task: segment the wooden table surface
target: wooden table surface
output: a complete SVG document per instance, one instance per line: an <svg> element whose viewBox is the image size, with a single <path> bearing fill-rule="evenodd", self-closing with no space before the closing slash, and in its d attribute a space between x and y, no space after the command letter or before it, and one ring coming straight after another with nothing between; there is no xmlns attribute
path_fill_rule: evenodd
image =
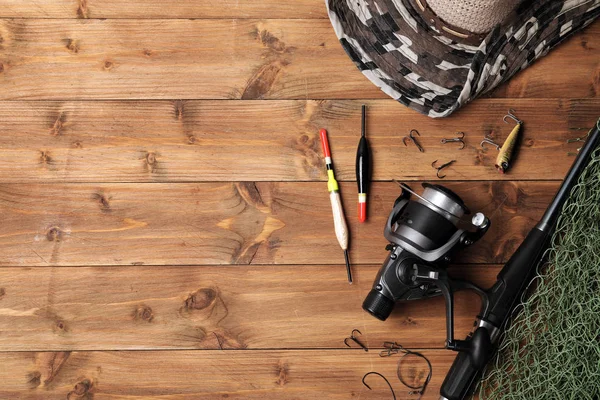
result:
<svg viewBox="0 0 600 400"><path fill-rule="evenodd" d="M161 1L157 0L0 0L0 304L0 399L371 399L392 398L384 382L370 376L371 392L360 383L365 372L376 371L388 376L399 399L414 399L395 377L398 357L379 358L378 351L384 341L394 341L427 354L433 365L433 378L425 399L434 399L455 354L444 349L444 304L440 298L398 306L385 324L362 312L361 304L386 253L382 228L399 190L392 181L436 181L431 161L456 159L443 183L462 195L470 207L488 214L494 224L482 241L459 256L451 272L487 286L543 212L574 158L566 155L578 147L565 141L585 134L600 114L600 23L593 24L504 85L446 119L432 120L389 100L356 69L335 38L322 0ZM352 236L351 253L356 284L347 285L342 253L335 238L317 129L327 127ZM368 223L357 224L354 160L360 127L360 106L369 105L368 131L375 163ZM495 151L478 147L487 132L502 141L512 129L501 120L510 107L525 121L524 143L514 168L504 176L494 170ZM466 335L480 306L475 294L459 294L456 307L457 337ZM424 364L408 358L401 366L409 381L418 382L426 371ZM347 349L342 342L356 327L372 351ZM411 129L419 129L425 154L403 145L401 139ZM439 140L464 130L468 147L461 151Z"/></svg>

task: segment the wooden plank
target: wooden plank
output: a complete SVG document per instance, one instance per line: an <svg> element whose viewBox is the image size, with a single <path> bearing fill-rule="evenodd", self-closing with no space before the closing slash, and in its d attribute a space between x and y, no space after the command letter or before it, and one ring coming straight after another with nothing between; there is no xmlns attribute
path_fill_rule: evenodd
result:
<svg viewBox="0 0 600 400"><path fill-rule="evenodd" d="M336 175L339 180L355 180L354 162L360 123L360 101L164 101L137 102L119 101L49 102L28 101L0 102L0 182L174 182L197 181L325 181L326 175L318 133L320 127L328 128L335 163ZM562 179L574 158L566 156L569 151L575 151L579 144L567 144L566 139L581 136L595 123L600 107L599 99L560 100L556 99L482 99L469 106L469 110L442 120L429 118L413 112L390 99L368 101L368 135L374 158L374 180L419 180L435 178L435 171L430 165L433 160L457 159L456 164L446 170L447 178L464 180L529 179ZM513 107L525 122L521 150L508 174L498 174L494 167L497 152L492 148L482 149L479 145L484 136L492 132L500 144L513 128L502 123L502 116ZM420 154L414 146L405 147L401 139L411 129L417 129L426 152ZM456 131L465 131L467 147L459 152L457 144L440 144L442 138L455 136ZM150 153L160 168L148 168L147 158Z"/></svg>
<svg viewBox="0 0 600 400"><path fill-rule="evenodd" d="M284 348L288 349L345 348L343 342L353 329L360 329L362 340L370 346L380 346L385 341L393 338L410 347L442 348L445 341L445 306L442 298L399 304L386 323L366 315L360 306L372 285L379 266L355 266L355 283L348 286L340 269L323 266L202 267L0 268L0 351L168 349L263 349ZM474 293L461 293L456 296L455 329L457 338L466 336L479 312L479 300ZM500 266L455 266L450 269L451 274L477 282L481 287L490 287L495 281Z"/></svg>
<svg viewBox="0 0 600 400"><path fill-rule="evenodd" d="M16 19L0 21L2 44L0 62L0 99L233 99L324 99L387 98L357 70L338 42L328 20L70 20ZM510 88L499 91L502 97L594 97L598 89L597 67L600 44L600 24L594 24L583 35L576 36L533 67L513 78ZM585 47L580 44L585 37Z"/></svg>
<svg viewBox="0 0 600 400"><path fill-rule="evenodd" d="M110 184L0 185L0 211L3 217L3 231L0 235L0 264L4 266L101 265L290 264L343 264L343 256L334 235L329 196L323 183L250 183L160 184ZM480 210L491 217L492 227L483 239L473 247L460 253L457 262L474 263L500 263L506 261L545 210L558 186L558 182L443 182L451 189L460 194L473 211ZM356 208L356 184L346 183L341 186L351 232L351 263L380 264L384 258L386 241L381 232L400 189L394 182L373 184L369 210L370 220L365 224L359 224L354 216ZM343 275L343 267L337 268Z"/></svg>
<svg viewBox="0 0 600 400"><path fill-rule="evenodd" d="M390 390L382 379L376 376L366 377L372 391L362 385L362 378L367 372L376 371L386 376L394 388L398 399L415 399L396 377L399 356L381 358L376 352L366 352L347 349L332 351L224 351L112 352L33 353L0 353L0 361L4 367L0 369L0 394L3 398L52 399L140 399L156 398L174 400L201 399L352 399L391 399ZM432 400L439 398L439 388L456 354L446 350L422 351L431 361L433 371L431 383L423 400ZM413 384L420 384L428 371L425 361L408 356L400 365L403 377Z"/></svg>
<svg viewBox="0 0 600 400"><path fill-rule="evenodd" d="M184 1L170 2L167 7L164 2L156 0L137 0L133 2L126 2L118 0L37 0L33 1L21 0L0 0L0 18L82 18L86 19L95 18L162 18L261 18L294 19L327 18L326 6L323 0L295 0L291 2L286 2L275 0L237 0L233 2L193 1Z"/></svg>

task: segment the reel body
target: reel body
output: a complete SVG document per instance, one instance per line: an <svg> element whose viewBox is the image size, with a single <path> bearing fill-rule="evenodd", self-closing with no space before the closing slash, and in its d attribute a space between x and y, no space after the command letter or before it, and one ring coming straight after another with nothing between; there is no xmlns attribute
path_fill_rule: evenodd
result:
<svg viewBox="0 0 600 400"><path fill-rule="evenodd" d="M485 292L469 282L449 279L446 269L451 260L451 253L460 248L469 246L481 238L489 230L490 220L481 213L476 213L470 221L464 218L471 213L460 197L443 186L424 183L423 195L418 195L407 186L401 183L402 193L397 199L384 229L384 236L391 242L386 248L389 253L377 275L372 288L363 303L363 309L375 317L383 321L387 319L395 307L396 302L409 301L443 295L446 301L447 325L447 336L446 347L455 350L462 350L463 341L455 341L453 337L453 295L455 291L468 289L476 291L482 298L483 310L487 309L488 300Z"/></svg>

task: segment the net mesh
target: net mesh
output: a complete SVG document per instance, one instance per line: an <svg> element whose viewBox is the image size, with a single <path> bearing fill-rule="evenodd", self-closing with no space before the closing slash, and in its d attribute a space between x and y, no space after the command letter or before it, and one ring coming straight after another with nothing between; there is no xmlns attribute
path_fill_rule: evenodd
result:
<svg viewBox="0 0 600 400"><path fill-rule="evenodd" d="M480 390L480 398L489 400L594 399L600 399L600 151L597 149L573 190L561 213L548 255L548 262L538 273L532 284L535 290L523 303L521 310L503 336L499 351L484 377Z"/></svg>

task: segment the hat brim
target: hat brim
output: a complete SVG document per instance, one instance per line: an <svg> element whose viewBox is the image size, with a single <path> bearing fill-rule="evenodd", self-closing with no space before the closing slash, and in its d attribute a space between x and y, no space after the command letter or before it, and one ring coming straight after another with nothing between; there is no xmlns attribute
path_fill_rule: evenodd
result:
<svg viewBox="0 0 600 400"><path fill-rule="evenodd" d="M410 0L326 0L329 16L337 36L348 55L365 76L390 96L405 105L431 117L444 117L481 94L494 88L542 56L559 43L594 20L600 12L600 0L536 0L522 2L506 19L503 23L499 24L477 45L466 44L444 35L426 21Z"/></svg>

